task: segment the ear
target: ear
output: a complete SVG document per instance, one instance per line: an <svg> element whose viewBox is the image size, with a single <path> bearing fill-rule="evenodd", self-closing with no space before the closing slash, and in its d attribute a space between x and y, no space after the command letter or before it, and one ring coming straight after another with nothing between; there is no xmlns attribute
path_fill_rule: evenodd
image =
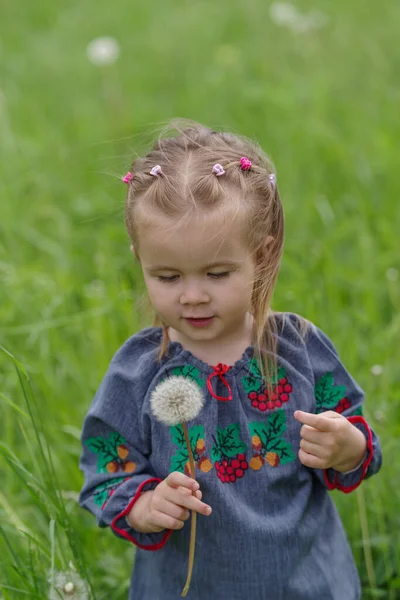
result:
<svg viewBox="0 0 400 600"><path fill-rule="evenodd" d="M274 237L270 235L266 237L264 243L264 249L268 249L268 247L274 239Z"/></svg>
<svg viewBox="0 0 400 600"><path fill-rule="evenodd" d="M134 256L136 260L140 261L140 259L136 249L134 248L133 244L131 244L130 249L130 250Z"/></svg>

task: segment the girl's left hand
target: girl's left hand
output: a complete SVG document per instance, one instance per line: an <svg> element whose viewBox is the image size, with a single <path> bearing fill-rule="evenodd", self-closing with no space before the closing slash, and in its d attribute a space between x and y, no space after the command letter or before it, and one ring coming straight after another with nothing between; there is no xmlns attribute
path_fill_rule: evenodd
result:
<svg viewBox="0 0 400 600"><path fill-rule="evenodd" d="M350 471L359 465L366 451L366 439L362 432L342 415L333 411L327 411L319 414L309 413L298 410L294 413L294 418L303 424L300 431L301 438L300 449L298 455L301 462L308 467L322 469L332 468L340 472Z"/></svg>

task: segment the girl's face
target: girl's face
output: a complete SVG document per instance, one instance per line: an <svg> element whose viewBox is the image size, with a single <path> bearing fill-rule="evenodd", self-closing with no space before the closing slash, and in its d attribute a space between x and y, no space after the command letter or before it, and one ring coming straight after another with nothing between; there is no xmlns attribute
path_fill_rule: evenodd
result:
<svg viewBox="0 0 400 600"><path fill-rule="evenodd" d="M186 224L173 228L173 222L154 216L139 237L139 255L150 300L155 311L161 319L172 331L174 339L193 348L198 343L203 346L209 342L240 340L248 328L248 314L251 310L251 301L255 264L243 244L238 219L229 225L212 222L211 219L192 219ZM209 319L209 321L197 323L189 319Z"/></svg>

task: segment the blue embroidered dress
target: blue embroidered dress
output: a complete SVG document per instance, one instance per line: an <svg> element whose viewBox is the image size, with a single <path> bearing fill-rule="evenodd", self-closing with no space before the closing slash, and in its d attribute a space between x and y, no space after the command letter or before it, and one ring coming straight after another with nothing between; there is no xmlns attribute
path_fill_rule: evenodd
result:
<svg viewBox="0 0 400 600"><path fill-rule="evenodd" d="M115 534L134 543L137 547L129 594L129 600L177 600L186 580L190 531L190 519L181 530L147 534L137 532L128 525L125 516L143 491L152 489L172 471L187 472L188 457L181 427L168 427L155 419L150 410L150 395L154 388L169 375L181 375L192 378L202 389L205 399L204 406L197 418L188 423L190 441L196 463L196 477L203 493L203 499L214 510L210 517L198 516L195 562L188 600L248 600L359 600L361 596L359 579L343 526L328 491L335 488L347 493L379 470L382 460L379 440L362 416L363 392L343 366L333 345L321 330L312 325L305 338L300 335L296 315L286 314L285 325L278 330L278 373L269 396L252 348L248 346L241 359L231 366L206 364L176 342L169 342L169 356L158 362L157 358L162 332L160 328L149 327L134 335L116 352L85 419L82 436L83 450L80 463L85 479L79 503L94 514L100 527L110 526ZM342 412L367 438L367 452L361 465L348 474L306 468L298 459L301 424L292 417L296 409L317 413L327 410Z"/></svg>

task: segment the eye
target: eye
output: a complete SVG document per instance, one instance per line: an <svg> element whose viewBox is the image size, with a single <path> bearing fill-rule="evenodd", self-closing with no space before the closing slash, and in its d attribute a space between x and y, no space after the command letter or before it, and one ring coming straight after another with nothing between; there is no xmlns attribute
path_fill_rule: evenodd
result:
<svg viewBox="0 0 400 600"><path fill-rule="evenodd" d="M220 273L209 273L208 275L212 278L217 279L224 278L228 276L229 276L230 272L222 272Z"/></svg>
<svg viewBox="0 0 400 600"><path fill-rule="evenodd" d="M173 276L158 276L157 279L162 282L174 282L178 276L179 275L175 275Z"/></svg>

